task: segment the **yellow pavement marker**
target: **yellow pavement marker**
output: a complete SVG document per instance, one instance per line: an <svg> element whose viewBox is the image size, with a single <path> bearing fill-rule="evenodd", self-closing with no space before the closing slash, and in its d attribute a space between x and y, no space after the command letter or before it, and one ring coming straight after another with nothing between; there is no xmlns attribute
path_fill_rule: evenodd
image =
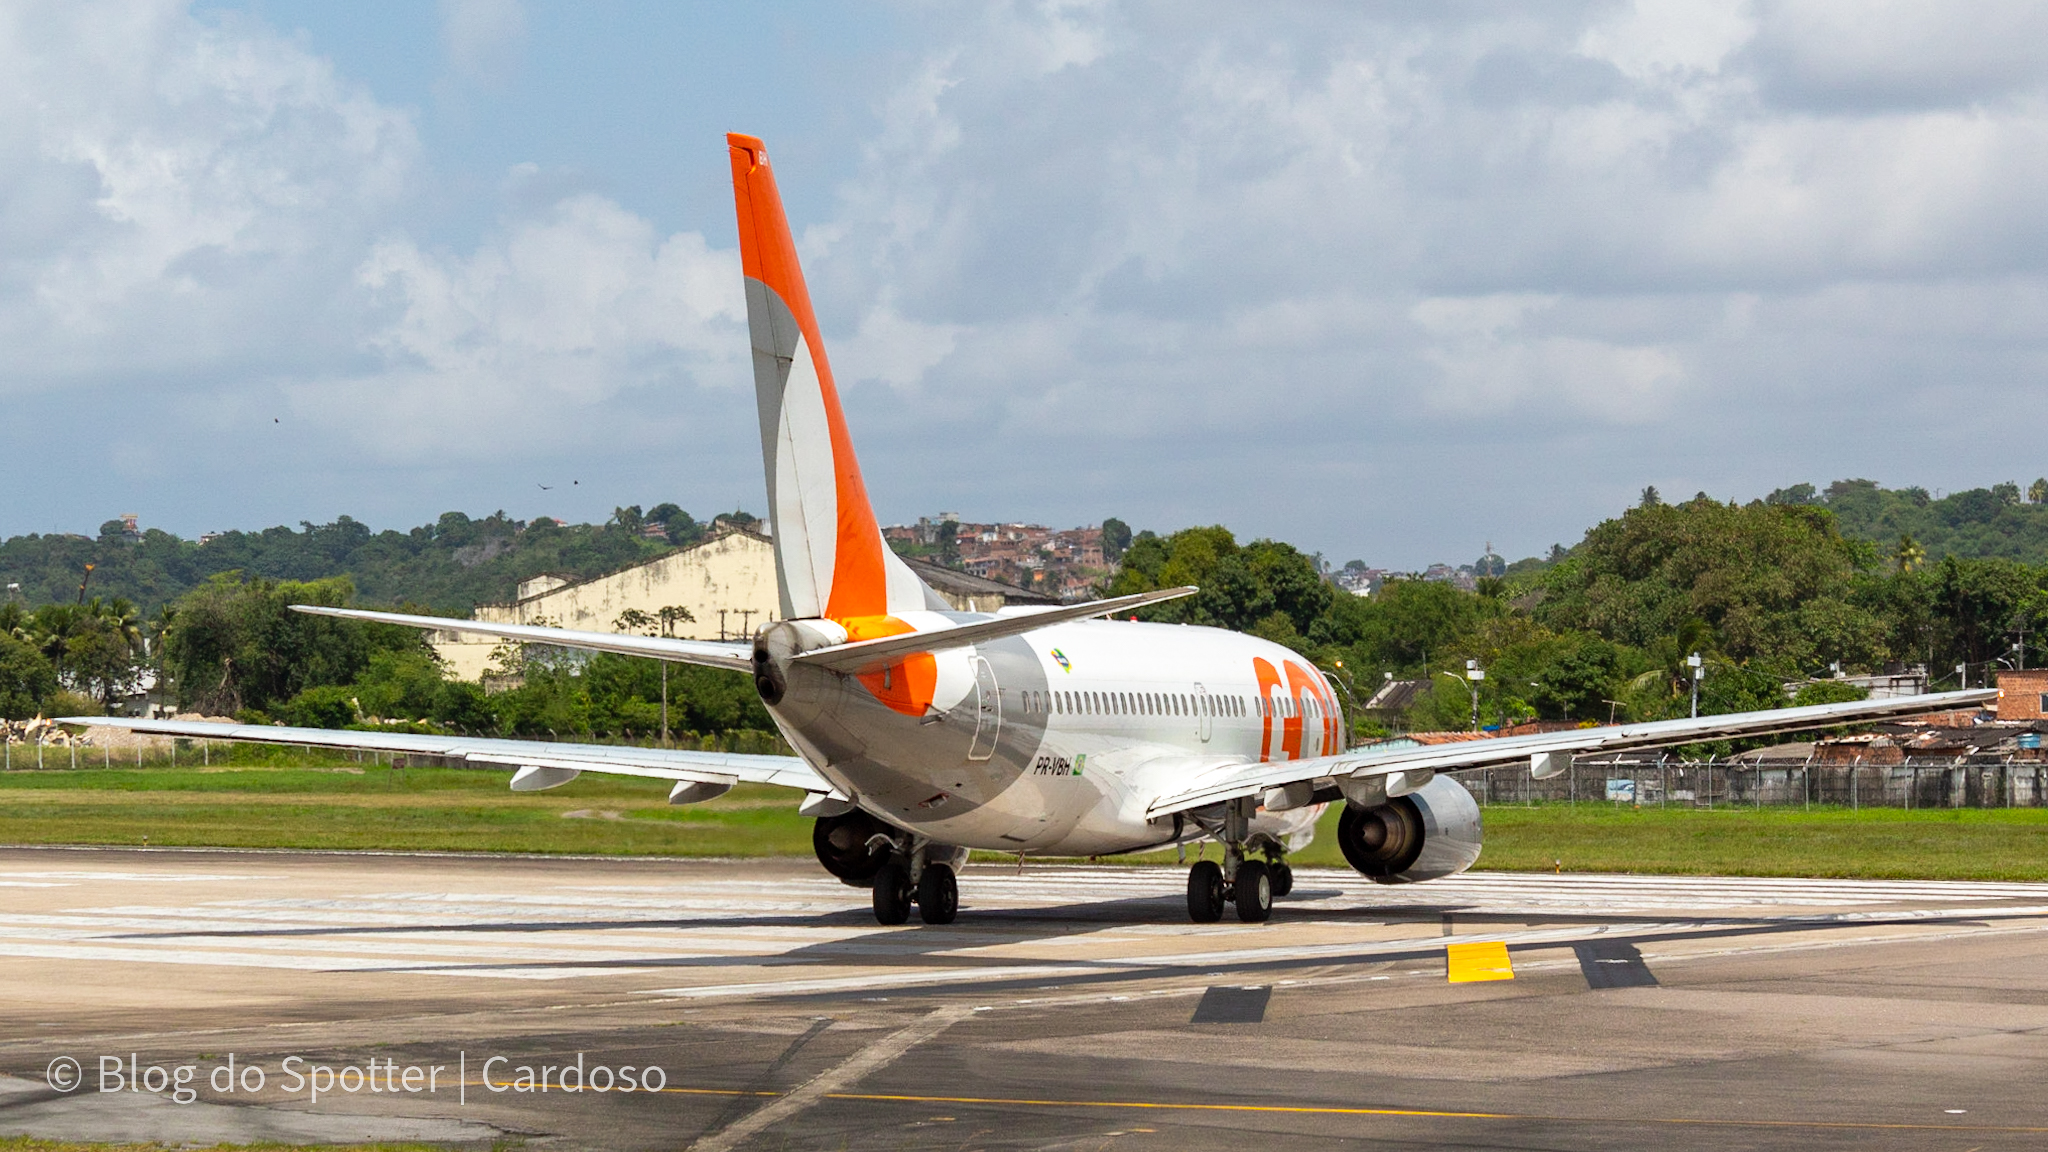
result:
<svg viewBox="0 0 2048 1152"><path fill-rule="evenodd" d="M1446 945L1448 977L1450 982L1465 982L1509 980L1514 978L1506 943L1499 941Z"/></svg>

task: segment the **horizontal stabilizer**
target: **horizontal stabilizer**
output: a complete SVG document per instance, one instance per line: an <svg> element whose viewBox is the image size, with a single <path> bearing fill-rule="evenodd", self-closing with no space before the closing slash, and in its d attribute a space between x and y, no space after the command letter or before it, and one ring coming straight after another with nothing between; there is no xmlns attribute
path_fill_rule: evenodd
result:
<svg viewBox="0 0 2048 1152"><path fill-rule="evenodd" d="M1005 617L933 631L907 633L808 651L796 656L793 661L851 673L873 671L910 654L935 652L974 645L1073 621L1103 616L1195 594L1197 587L1183 586Z"/></svg>
<svg viewBox="0 0 2048 1152"><path fill-rule="evenodd" d="M426 629L492 636L507 640L637 656L744 671L751 671L751 646L747 644L595 632L526 625L488 623L471 620L293 604L293 610L304 613Z"/></svg>

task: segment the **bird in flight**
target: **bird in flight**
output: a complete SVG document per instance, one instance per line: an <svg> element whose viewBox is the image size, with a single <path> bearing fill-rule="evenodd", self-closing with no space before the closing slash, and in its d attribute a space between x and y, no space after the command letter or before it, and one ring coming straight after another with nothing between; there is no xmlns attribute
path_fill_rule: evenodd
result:
<svg viewBox="0 0 2048 1152"><path fill-rule="evenodd" d="M536 485L542 490L551 490L551 486L540 484L542 485Z"/></svg>

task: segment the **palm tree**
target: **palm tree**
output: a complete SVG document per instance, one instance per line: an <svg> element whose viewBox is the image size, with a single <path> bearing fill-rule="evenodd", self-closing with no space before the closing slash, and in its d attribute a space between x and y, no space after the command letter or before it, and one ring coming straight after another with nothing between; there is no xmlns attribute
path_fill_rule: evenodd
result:
<svg viewBox="0 0 2048 1152"><path fill-rule="evenodd" d="M1909 535L1902 534L1895 548L1894 559L1899 571L1903 573L1910 573L1926 562L1926 550Z"/></svg>
<svg viewBox="0 0 2048 1152"><path fill-rule="evenodd" d="M1626 689L1631 694L1647 692L1662 686L1666 700L1686 695L1691 689L1692 672L1689 657L1696 654L1710 660L1718 656L1718 640L1711 626L1698 619L1689 619L1680 623L1674 635L1656 639L1646 649L1659 666L1630 680Z"/></svg>

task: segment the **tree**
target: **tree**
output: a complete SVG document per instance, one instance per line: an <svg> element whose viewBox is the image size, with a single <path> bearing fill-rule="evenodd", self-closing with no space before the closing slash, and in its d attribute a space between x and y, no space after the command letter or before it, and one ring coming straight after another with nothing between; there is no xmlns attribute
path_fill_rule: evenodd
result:
<svg viewBox="0 0 2048 1152"><path fill-rule="evenodd" d="M1127 523L1112 516L1102 522L1101 531L1103 551L1106 560L1113 563L1119 560L1130 545L1132 538L1131 530Z"/></svg>
<svg viewBox="0 0 2048 1152"><path fill-rule="evenodd" d="M1919 568L1926 561L1926 551L1909 535L1901 534L1892 556L1899 571L1911 572Z"/></svg>
<svg viewBox="0 0 2048 1152"><path fill-rule="evenodd" d="M1661 496L1656 487L1652 485L1644 488L1640 494L1639 507L1644 508L1653 508L1662 505Z"/></svg>
<svg viewBox="0 0 2048 1152"><path fill-rule="evenodd" d="M1723 504L1709 499L1634 508L1593 528L1565 562L1539 575L1544 598L1534 609L1536 620L1557 631L1586 630L1641 650L1679 633L1688 621L1700 621L1718 637L1729 659L1740 663L1764 658L1782 665L1787 677L1837 661L1860 664L1882 656L1869 638L1883 635L1884 624L1854 598L1858 575L1876 566L1872 547L1840 536L1827 509L1803 505ZM1814 635L1815 620L1828 621L1826 635Z"/></svg>
<svg viewBox="0 0 2048 1152"><path fill-rule="evenodd" d="M76 687L88 689L110 712L118 697L132 690L141 677L145 644L140 612L125 599L94 597L78 613L74 632L66 642L67 656Z"/></svg>
<svg viewBox="0 0 2048 1152"><path fill-rule="evenodd" d="M2037 478L2029 487L2027 493L2028 502L2034 504L2048 503L2048 478Z"/></svg>
<svg viewBox="0 0 2048 1152"><path fill-rule="evenodd" d="M231 715L248 708L265 712L310 687L351 684L368 666L371 654L380 650L426 651L426 636L414 629L291 612L291 604L346 606L353 598L353 585L344 577L302 583L244 579L239 571L218 575L182 598L165 642L165 658L176 682L181 705L213 714Z"/></svg>
<svg viewBox="0 0 2048 1152"><path fill-rule="evenodd" d="M33 645L14 635L11 629L0 632L0 718L20 720L39 714L44 703L58 688L54 669L46 657Z"/></svg>

